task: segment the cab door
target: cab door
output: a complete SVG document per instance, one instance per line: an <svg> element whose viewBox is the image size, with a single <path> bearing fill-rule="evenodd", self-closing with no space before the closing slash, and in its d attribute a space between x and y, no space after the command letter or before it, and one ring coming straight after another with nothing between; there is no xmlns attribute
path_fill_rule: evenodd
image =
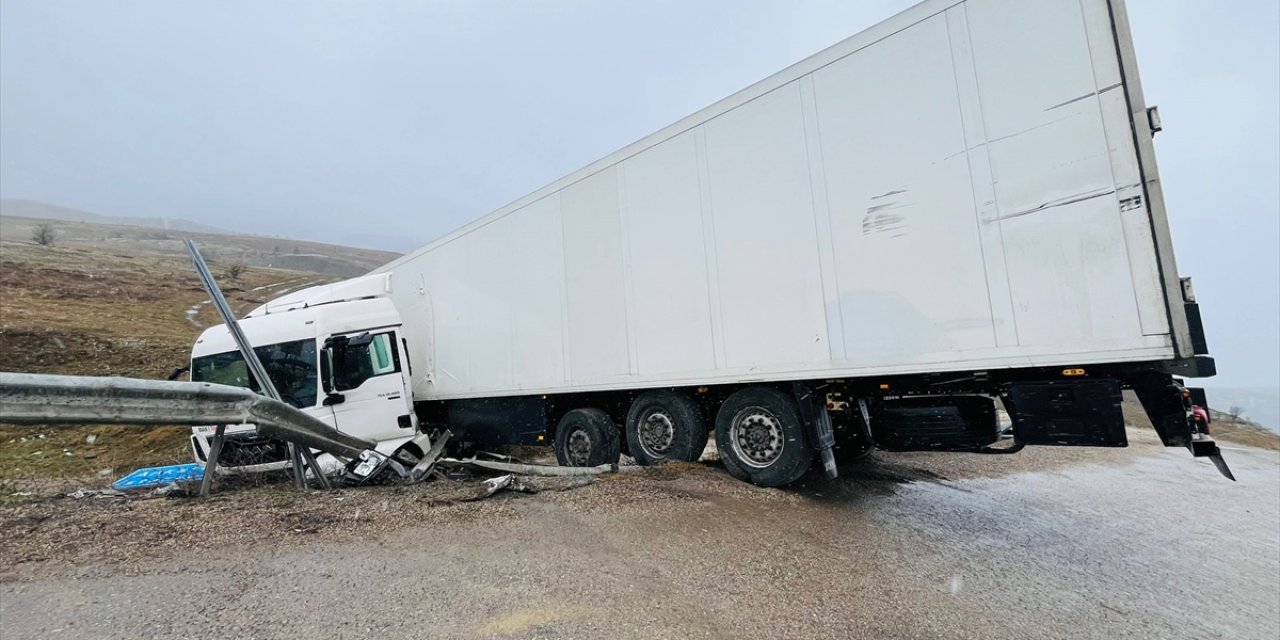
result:
<svg viewBox="0 0 1280 640"><path fill-rule="evenodd" d="M381 441L414 435L416 423L412 409L412 401L406 385L407 362L399 347L401 343L396 329L380 329L366 332L332 336L326 341L321 364L325 395L323 403L331 408L336 428L356 436Z"/></svg>

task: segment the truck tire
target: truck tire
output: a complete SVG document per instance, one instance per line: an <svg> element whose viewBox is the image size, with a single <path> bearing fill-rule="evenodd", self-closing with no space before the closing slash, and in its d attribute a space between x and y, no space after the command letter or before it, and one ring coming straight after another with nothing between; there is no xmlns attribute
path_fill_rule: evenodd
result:
<svg viewBox="0 0 1280 640"><path fill-rule="evenodd" d="M633 401L627 415L625 431L630 454L639 464L650 465L666 460L696 461L700 458L708 439L707 425L700 407L687 394L670 390L650 390L641 394Z"/></svg>
<svg viewBox="0 0 1280 640"><path fill-rule="evenodd" d="M791 395L770 387L748 387L731 394L719 409L716 420L716 441L721 460L732 475L757 485L773 487L788 485L803 476L811 467L815 456L795 401Z"/></svg>
<svg viewBox="0 0 1280 640"><path fill-rule="evenodd" d="M558 423L554 441L554 449L558 463L563 466L595 466L603 464L616 464L620 456L620 444L617 429L604 411L592 408L572 410L565 414Z"/></svg>

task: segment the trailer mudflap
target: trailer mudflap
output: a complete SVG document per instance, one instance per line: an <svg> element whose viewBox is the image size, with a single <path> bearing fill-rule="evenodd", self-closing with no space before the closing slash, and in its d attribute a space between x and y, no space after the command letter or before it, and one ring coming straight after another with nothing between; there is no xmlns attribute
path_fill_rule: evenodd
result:
<svg viewBox="0 0 1280 640"><path fill-rule="evenodd" d="M825 398L806 384L799 382L792 382L792 391L796 398L801 417L810 433L811 443L818 452L822 460L824 472L829 479L838 478L838 470L834 455L834 432L832 422L825 403Z"/></svg>

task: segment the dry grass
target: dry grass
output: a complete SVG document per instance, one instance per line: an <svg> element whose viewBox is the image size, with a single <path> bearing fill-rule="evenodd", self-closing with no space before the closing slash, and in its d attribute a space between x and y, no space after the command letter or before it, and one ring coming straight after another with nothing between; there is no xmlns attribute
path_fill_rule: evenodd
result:
<svg viewBox="0 0 1280 640"><path fill-rule="evenodd" d="M1280 450L1280 435L1246 419L1233 420L1225 414L1213 410L1211 429L1212 435L1217 439L1262 448L1274 450Z"/></svg>

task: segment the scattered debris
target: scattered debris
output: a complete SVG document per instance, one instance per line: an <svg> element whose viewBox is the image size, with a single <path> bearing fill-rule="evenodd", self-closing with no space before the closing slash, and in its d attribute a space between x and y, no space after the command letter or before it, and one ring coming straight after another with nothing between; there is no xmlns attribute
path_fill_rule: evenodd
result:
<svg viewBox="0 0 1280 640"><path fill-rule="evenodd" d="M125 499L129 496L125 492L113 489L90 489L80 488L75 491L67 494L66 497L75 499L96 498Z"/></svg>
<svg viewBox="0 0 1280 640"><path fill-rule="evenodd" d="M507 474L487 479L482 483L480 492L475 496L463 499L463 501L473 501L487 498L503 490L514 491L524 493L537 493L538 489L528 484L513 474Z"/></svg>
<svg viewBox="0 0 1280 640"><path fill-rule="evenodd" d="M435 465L443 453L445 445L452 436L452 431L447 430L438 437L431 447L412 468L409 473L408 482L412 484L425 480L434 470ZM416 437L412 443L420 449L420 444Z"/></svg>
<svg viewBox="0 0 1280 640"><path fill-rule="evenodd" d="M193 495L193 493L188 487L176 482L172 482L164 486L157 488L145 495L145 497L158 496L180 496Z"/></svg>

